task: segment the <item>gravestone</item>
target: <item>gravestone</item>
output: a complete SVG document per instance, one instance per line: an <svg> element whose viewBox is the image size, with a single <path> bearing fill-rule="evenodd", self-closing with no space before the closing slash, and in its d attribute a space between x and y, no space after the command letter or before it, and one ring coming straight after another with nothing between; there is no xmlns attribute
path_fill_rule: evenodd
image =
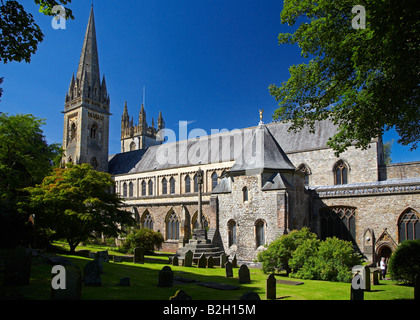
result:
<svg viewBox="0 0 420 320"><path fill-rule="evenodd" d="M4 286L15 285L25 285L29 284L30 280L31 268L31 255L28 254L25 247L21 246L17 246L12 252L10 256L6 260L4 272Z"/></svg>
<svg viewBox="0 0 420 320"><path fill-rule="evenodd" d="M142 247L136 247L134 250L134 263L144 264L144 248Z"/></svg>
<svg viewBox="0 0 420 320"><path fill-rule="evenodd" d="M200 258L198 260L198 264L197 262L198 268L206 268L207 262L207 260L205 256L203 255L205 254L201 254Z"/></svg>
<svg viewBox="0 0 420 320"><path fill-rule="evenodd" d="M240 300L261 300L258 294L252 291L251 291L244 293L240 298Z"/></svg>
<svg viewBox="0 0 420 320"><path fill-rule="evenodd" d="M51 288L51 300L81 300L81 288L82 278L80 269L76 266L70 265L65 265L65 289L55 289Z"/></svg>
<svg viewBox="0 0 420 320"><path fill-rule="evenodd" d="M233 277L233 270L232 263L228 261L227 261L225 265L226 277L229 278Z"/></svg>
<svg viewBox="0 0 420 320"><path fill-rule="evenodd" d="M371 280L370 273L370 269L367 265L363 267L364 271L363 279L365 286L365 291L371 291Z"/></svg>
<svg viewBox="0 0 420 320"><path fill-rule="evenodd" d="M187 267L192 267L193 257L193 252L190 250L189 250L185 253L184 266Z"/></svg>
<svg viewBox="0 0 420 320"><path fill-rule="evenodd" d="M124 277L120 279L119 286L130 286L130 277Z"/></svg>
<svg viewBox="0 0 420 320"><path fill-rule="evenodd" d="M246 284L251 283L250 274L249 268L244 264L242 265L241 265L238 272L239 278L239 283L242 284Z"/></svg>
<svg viewBox="0 0 420 320"><path fill-rule="evenodd" d="M175 255L172 259L172 265L175 266L179 266L179 258L176 256Z"/></svg>
<svg viewBox="0 0 420 320"><path fill-rule="evenodd" d="M210 257L207 257L207 268L213 268L214 266L214 261L212 256L208 256Z"/></svg>
<svg viewBox="0 0 420 320"><path fill-rule="evenodd" d="M222 253L220 256L219 260L221 269L222 268L225 268L225 265L227 261L227 257L225 253Z"/></svg>
<svg viewBox="0 0 420 320"><path fill-rule="evenodd" d="M375 270L371 271L371 284L375 285L379 285L380 284L379 281L379 277L380 271L378 270Z"/></svg>
<svg viewBox="0 0 420 320"><path fill-rule="evenodd" d="M237 262L237 258L235 253L232 260L232 266L233 268L237 268L238 267Z"/></svg>
<svg viewBox="0 0 420 320"><path fill-rule="evenodd" d="M172 287L173 285L173 273L172 269L168 266L164 266L159 272L158 288L159 287Z"/></svg>
<svg viewBox="0 0 420 320"><path fill-rule="evenodd" d="M351 284L350 300L364 300L364 291L361 287L361 285L359 288L355 288L355 283L357 282L353 281L361 276L360 275L359 273L356 273L353 277ZM359 281L364 281L360 278L361 280Z"/></svg>
<svg viewBox="0 0 420 320"><path fill-rule="evenodd" d="M86 286L102 286L101 282L102 264L100 261L95 259L95 260L90 261L85 265L84 270L84 282Z"/></svg>
<svg viewBox="0 0 420 320"><path fill-rule="evenodd" d="M104 262L109 262L109 257L107 249L106 251L101 251L97 252L96 256L96 260L97 258L101 263Z"/></svg>
<svg viewBox="0 0 420 320"><path fill-rule="evenodd" d="M276 299L276 280L274 274L271 274L267 277L266 282L266 299Z"/></svg>
<svg viewBox="0 0 420 320"><path fill-rule="evenodd" d="M177 291L176 291L175 295L170 297L169 300L192 300L191 296L190 296L183 290L179 290Z"/></svg>

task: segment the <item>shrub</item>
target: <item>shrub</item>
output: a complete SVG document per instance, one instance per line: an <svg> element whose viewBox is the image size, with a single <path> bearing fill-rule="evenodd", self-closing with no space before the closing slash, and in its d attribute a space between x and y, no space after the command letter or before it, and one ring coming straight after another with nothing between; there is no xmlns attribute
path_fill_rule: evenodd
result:
<svg viewBox="0 0 420 320"><path fill-rule="evenodd" d="M316 267L316 261L319 245L320 247L320 240L311 238L306 240L293 252L292 257L289 261L289 265L292 271L292 276L303 279L319 279L318 271Z"/></svg>
<svg viewBox="0 0 420 320"><path fill-rule="evenodd" d="M146 253L153 253L156 246L160 246L164 241L162 234L146 228L136 229L133 233L128 234L122 246L122 251L133 253L135 247L143 247Z"/></svg>
<svg viewBox="0 0 420 320"><path fill-rule="evenodd" d="M414 283L415 278L416 274L420 274L420 240L406 240L401 243L392 255L390 259L388 268L391 278L405 282L410 283Z"/></svg>
<svg viewBox="0 0 420 320"><path fill-rule="evenodd" d="M263 272L267 273L274 272L276 269L281 270L285 270L288 274L291 270L289 265L289 261L291 258L293 253L305 240L310 239L316 239L317 236L314 233L310 232L308 228L303 228L300 230L293 230L288 234L282 236L271 243L266 250L263 251L258 254L257 260L262 263Z"/></svg>

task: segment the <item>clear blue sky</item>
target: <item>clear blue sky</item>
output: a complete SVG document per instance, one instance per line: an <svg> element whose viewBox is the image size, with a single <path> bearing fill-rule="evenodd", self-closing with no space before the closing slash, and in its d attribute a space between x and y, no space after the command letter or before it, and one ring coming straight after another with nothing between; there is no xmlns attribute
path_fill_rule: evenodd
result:
<svg viewBox="0 0 420 320"><path fill-rule="evenodd" d="M291 29L281 24L280 17L283 2L279 0L145 0L128 1L95 0L94 7L101 77L104 73L111 102L110 139L110 154L118 153L120 149L120 122L125 100L128 104L129 115L138 123L138 114L143 98L143 85L146 89L145 105L148 124L154 116L155 122L161 109L167 127L177 132L179 121L188 121L188 130L200 128L210 133L211 129L233 129L257 125L259 121L258 109L264 108L264 120L267 124L278 104L269 94L268 87L271 83L279 84L289 78L288 66L303 62L298 46L278 46L277 35ZM1 66L0 76L4 76L3 93L0 104L0 110L11 114L30 113L47 120L43 129L49 143L62 141L64 100L73 72L76 73L91 5L91 0L73 0L69 6L73 11L76 20L67 20L66 29L53 30L50 18L40 13L32 0L24 2L25 8L31 12L45 34L45 38L29 64L12 62ZM384 135L384 141L395 140L392 154L393 162L420 161L420 150L409 152L409 148L397 145L398 136L393 131Z"/></svg>

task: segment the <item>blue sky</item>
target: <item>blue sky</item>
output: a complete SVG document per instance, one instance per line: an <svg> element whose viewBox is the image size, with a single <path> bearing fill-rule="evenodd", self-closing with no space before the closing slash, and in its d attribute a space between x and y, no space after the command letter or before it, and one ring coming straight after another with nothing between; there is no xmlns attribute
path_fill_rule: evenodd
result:
<svg viewBox="0 0 420 320"><path fill-rule="evenodd" d="M104 73L111 102L110 139L110 154L118 153L120 149L120 124L124 101L127 101L129 113L137 124L145 86L145 105L148 124L154 116L155 123L161 109L167 127L177 132L179 121L188 121L188 131L198 127L209 133L214 129L233 129L257 125L259 121L259 109L264 108L264 122L269 123L278 103L268 93L268 86L273 83L279 84L289 78L288 66L303 62L298 46L279 46L277 39L278 33L290 31L289 27L281 24L280 17L283 2L271 0L143 0L129 1L95 0L94 7L101 77ZM43 129L49 143L62 142L64 99L69 86L72 74L76 73L91 5L91 0L73 0L70 6L76 19L66 21L66 29L52 29L51 18L39 13L36 5L32 1L24 1L25 8L33 14L34 18L46 36L29 64L13 62L1 66L0 75L4 77L3 94L0 104L0 111L12 114L21 113L30 113L47 120ZM408 148L397 144L398 137L393 131L385 134L384 142L394 139L392 156L393 162L420 161L420 149L410 153Z"/></svg>

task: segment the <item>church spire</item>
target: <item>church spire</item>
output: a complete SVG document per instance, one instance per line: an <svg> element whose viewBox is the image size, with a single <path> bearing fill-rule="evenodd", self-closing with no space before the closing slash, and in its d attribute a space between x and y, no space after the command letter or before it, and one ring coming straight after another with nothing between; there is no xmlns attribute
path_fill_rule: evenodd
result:
<svg viewBox="0 0 420 320"><path fill-rule="evenodd" d="M96 83L100 83L99 63L97 46L95 25L94 18L93 6L92 5L83 45L78 67L77 75L76 78L81 80L85 73L86 75L85 81L87 81L87 85L93 88Z"/></svg>

